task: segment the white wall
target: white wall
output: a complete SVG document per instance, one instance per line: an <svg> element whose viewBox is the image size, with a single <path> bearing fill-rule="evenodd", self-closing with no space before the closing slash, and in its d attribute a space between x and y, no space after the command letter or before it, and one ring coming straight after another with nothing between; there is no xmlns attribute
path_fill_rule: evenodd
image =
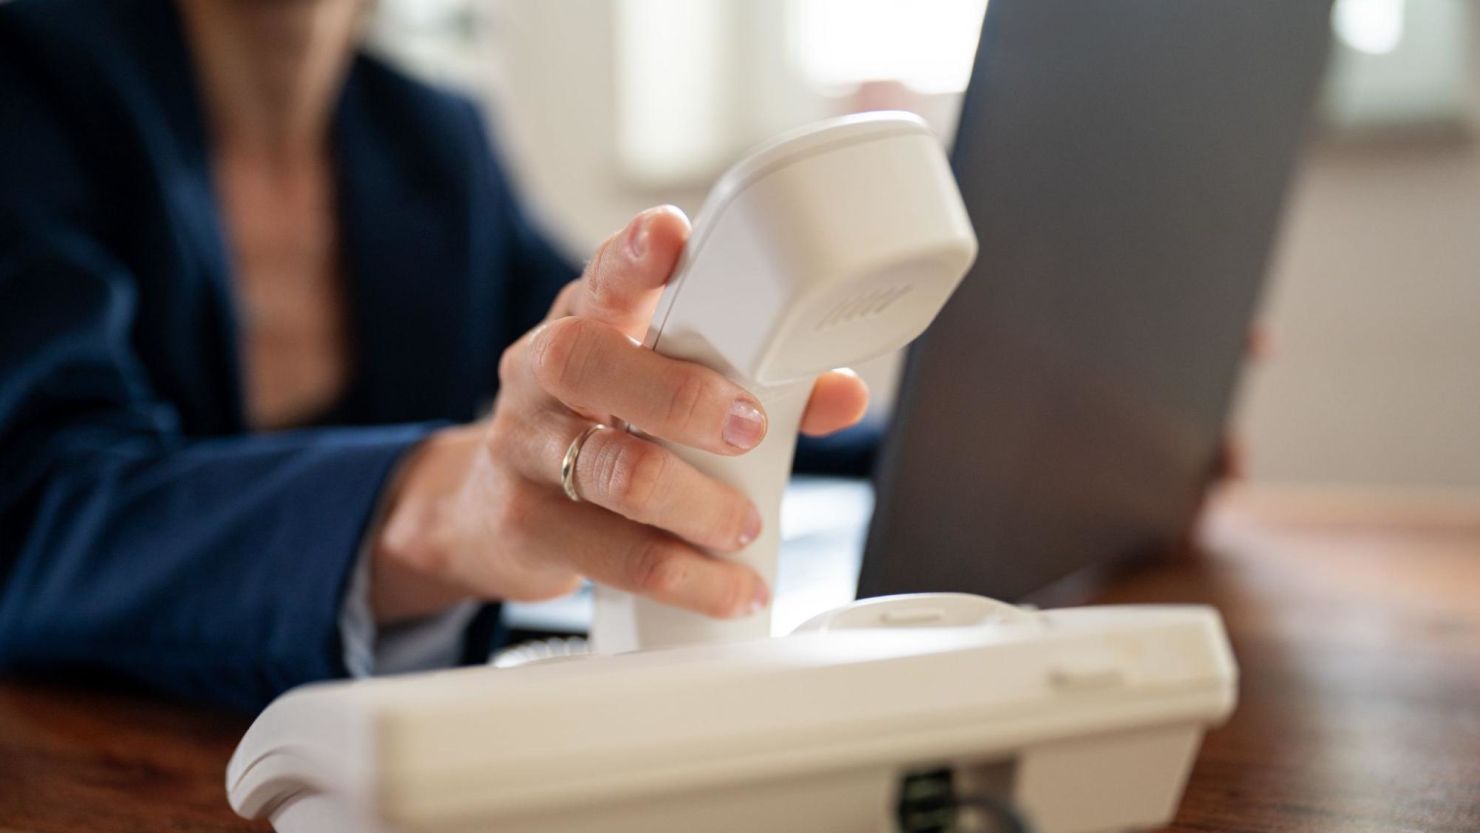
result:
<svg viewBox="0 0 1480 833"><path fill-rule="evenodd" d="M1323 147L1311 153L1294 193L1268 299L1266 319L1273 333L1274 356L1249 375L1240 420L1249 441L1253 476L1264 480L1480 490L1480 150L1468 142L1365 147Z"/></svg>
<svg viewBox="0 0 1480 833"><path fill-rule="evenodd" d="M621 175L617 161L616 134L617 117L614 67L613 4L610 0L505 0L497 5L492 25L489 69L498 79L494 100L496 128L529 200L536 204L553 230L573 251L586 252L636 212L657 202L672 202L693 213L704 195L702 187L683 192L653 192L635 188Z"/></svg>

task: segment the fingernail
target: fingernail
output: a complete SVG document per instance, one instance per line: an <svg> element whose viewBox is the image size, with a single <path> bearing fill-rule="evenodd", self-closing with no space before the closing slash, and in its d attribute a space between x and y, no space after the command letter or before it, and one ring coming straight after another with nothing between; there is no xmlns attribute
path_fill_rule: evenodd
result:
<svg viewBox="0 0 1480 833"><path fill-rule="evenodd" d="M648 229L651 218L651 214L645 213L635 219L629 229L627 237L627 246L630 258L639 262L645 255L648 242Z"/></svg>
<svg viewBox="0 0 1480 833"><path fill-rule="evenodd" d="M752 505L749 509L738 540L739 546L746 546L757 538L762 528L762 519L757 509Z"/></svg>
<svg viewBox="0 0 1480 833"><path fill-rule="evenodd" d="M768 605L770 600L769 593L764 584L757 586L755 593L746 610L746 615L754 615L760 612Z"/></svg>
<svg viewBox="0 0 1480 833"><path fill-rule="evenodd" d="M732 446L742 449L749 450L759 444L766 432L765 418L759 407L747 398L742 397L736 399L731 405L722 430L723 439Z"/></svg>

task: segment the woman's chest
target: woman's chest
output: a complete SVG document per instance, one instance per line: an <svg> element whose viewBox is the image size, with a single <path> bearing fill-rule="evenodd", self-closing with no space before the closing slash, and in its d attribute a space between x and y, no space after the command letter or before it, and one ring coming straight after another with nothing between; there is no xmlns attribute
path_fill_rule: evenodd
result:
<svg viewBox="0 0 1480 833"><path fill-rule="evenodd" d="M255 428L282 428L311 420L330 408L343 395L351 375L352 355L347 323L349 316L332 182L327 169L302 168L289 175L278 175L248 166L225 163L218 168L218 189L231 259L232 289L237 306L239 348L248 418Z"/></svg>

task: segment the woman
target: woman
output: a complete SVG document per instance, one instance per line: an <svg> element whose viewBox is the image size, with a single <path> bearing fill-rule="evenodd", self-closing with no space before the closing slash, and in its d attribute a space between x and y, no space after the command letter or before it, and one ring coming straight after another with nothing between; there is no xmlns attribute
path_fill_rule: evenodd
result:
<svg viewBox="0 0 1480 833"><path fill-rule="evenodd" d="M493 639L497 601L556 598L587 577L717 617L749 615L768 595L755 573L699 551L736 549L759 531L748 498L700 474L654 443L611 429L590 435L579 455L575 503L562 494L558 471L563 453L594 421L628 420L661 438L722 454L743 454L766 434L765 411L749 394L713 372L635 346L690 229L675 208L649 209L603 243L580 278L527 221L468 103L416 83L354 50L364 5L356 0L18 0L0 6L0 587L0 669L103 672L172 694L257 708L288 686L325 677L483 659ZM803 427L821 435L855 423L867 398L857 378L841 372L818 381Z"/></svg>

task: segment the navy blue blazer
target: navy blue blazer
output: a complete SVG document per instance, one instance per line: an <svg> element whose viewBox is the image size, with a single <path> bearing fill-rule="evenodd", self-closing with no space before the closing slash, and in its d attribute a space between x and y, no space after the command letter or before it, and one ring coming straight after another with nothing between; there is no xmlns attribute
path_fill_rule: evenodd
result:
<svg viewBox="0 0 1480 833"><path fill-rule="evenodd" d="M442 420L471 420L494 393L501 349L538 321L575 268L531 228L499 167L473 105L410 80L369 57L356 58L336 109L333 140L356 369L347 395L321 428L253 434L245 421L229 258L210 176L208 140L179 23L168 0L17 0L0 10L0 669L102 672L182 697L256 708L291 685L344 673L336 621L347 578L382 482L400 455ZM469 656L486 655L490 614L483 615L470 638Z"/></svg>

